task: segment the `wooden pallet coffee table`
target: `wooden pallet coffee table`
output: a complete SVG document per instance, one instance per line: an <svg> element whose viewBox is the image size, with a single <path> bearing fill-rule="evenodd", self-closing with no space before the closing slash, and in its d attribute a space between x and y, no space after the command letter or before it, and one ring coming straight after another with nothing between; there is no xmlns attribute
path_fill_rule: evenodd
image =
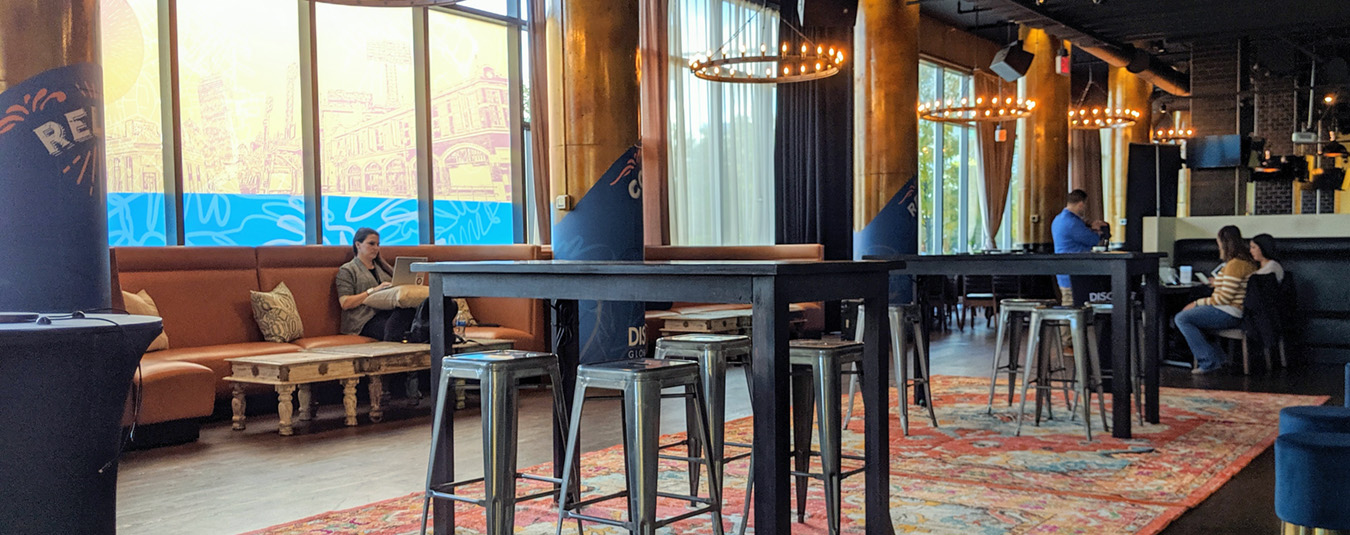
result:
<svg viewBox="0 0 1350 535"><path fill-rule="evenodd" d="M398 373L415 372L429 369L431 365L430 345L393 342L376 342L372 343L316 348L309 351L359 356L358 369L368 380L368 386L371 402L369 417L374 422L379 422L382 418L381 400L384 390L383 376ZM454 353L458 353L512 349L515 342L508 340L484 339L470 339L463 343L454 345ZM457 389L457 409L464 408L464 389ZM456 385L464 384L461 379Z"/></svg>

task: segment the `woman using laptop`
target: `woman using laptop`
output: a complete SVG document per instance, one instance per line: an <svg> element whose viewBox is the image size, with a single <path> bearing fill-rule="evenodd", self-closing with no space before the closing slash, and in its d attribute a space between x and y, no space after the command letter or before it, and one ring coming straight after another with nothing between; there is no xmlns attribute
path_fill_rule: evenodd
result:
<svg viewBox="0 0 1350 535"><path fill-rule="evenodd" d="M1252 257L1247 242L1242 239L1240 230L1235 226L1230 225L1221 228L1216 238L1222 263L1212 282L1214 290L1212 295L1190 303L1175 317L1175 323L1182 333L1195 357L1196 367L1191 371L1195 374L1208 374L1219 370L1224 363L1225 355L1215 342L1209 339L1206 334L1241 326L1247 280L1259 267Z"/></svg>
<svg viewBox="0 0 1350 535"><path fill-rule="evenodd" d="M402 341L414 318L415 308L395 308L391 310L377 310L364 303L374 293L392 286L393 269L379 256L380 236L374 229L363 227L356 231L353 241L354 258L339 268L336 279L340 306L342 310L340 332L344 334L365 336L383 341Z"/></svg>

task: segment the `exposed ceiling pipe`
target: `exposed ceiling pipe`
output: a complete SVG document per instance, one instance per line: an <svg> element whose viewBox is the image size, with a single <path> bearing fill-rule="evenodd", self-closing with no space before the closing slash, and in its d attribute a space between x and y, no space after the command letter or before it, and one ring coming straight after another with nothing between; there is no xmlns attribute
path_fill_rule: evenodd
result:
<svg viewBox="0 0 1350 535"><path fill-rule="evenodd" d="M1123 67L1166 92L1178 96L1191 96L1189 75L1180 72L1148 52L1129 45L1118 45L1089 32L1059 20L1043 9L1024 0L972 0L981 7L986 7L1010 20L1042 30L1072 42L1074 47L1090 54L1113 66Z"/></svg>
<svg viewBox="0 0 1350 535"><path fill-rule="evenodd" d="M1084 51L1115 67L1123 67L1162 90L1170 94L1183 97L1191 96L1189 75L1176 70L1146 51L1131 46L1117 47L1109 45L1095 46L1085 46L1075 43L1075 49Z"/></svg>

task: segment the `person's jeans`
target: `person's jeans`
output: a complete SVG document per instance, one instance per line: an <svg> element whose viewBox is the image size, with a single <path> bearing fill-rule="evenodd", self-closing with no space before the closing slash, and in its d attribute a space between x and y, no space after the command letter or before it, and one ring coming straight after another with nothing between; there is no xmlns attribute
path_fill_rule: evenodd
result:
<svg viewBox="0 0 1350 535"><path fill-rule="evenodd" d="M1196 360L1197 368L1208 371L1222 366L1225 360L1225 356L1220 347L1206 336L1205 331L1216 331L1239 327L1242 320L1212 306L1198 306L1175 315L1175 323L1185 338Z"/></svg>

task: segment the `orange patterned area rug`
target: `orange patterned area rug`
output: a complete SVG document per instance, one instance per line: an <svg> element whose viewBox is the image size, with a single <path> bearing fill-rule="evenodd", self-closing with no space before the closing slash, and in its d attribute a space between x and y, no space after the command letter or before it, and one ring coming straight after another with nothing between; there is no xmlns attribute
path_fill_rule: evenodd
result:
<svg viewBox="0 0 1350 535"><path fill-rule="evenodd" d="M897 533L984 534L1157 533L1186 510L1204 500L1275 441L1279 410L1284 406L1322 404L1327 397L1163 388L1161 423L1135 425L1135 439L1119 440L1104 432L1097 405L1093 406L1093 442L1086 441L1081 414L1071 419L1061 394L1055 395L1054 418L1036 425L1028 418L1021 436L1015 436L1017 404L1009 406L1002 386L992 414L987 413L988 379L938 376L933 379L939 427L932 427L922 410L911 406L911 435L902 435L892 388L891 517ZM405 535L419 532L422 497L418 493L256 531L252 535L334 534ZM591 496L623 488L623 450L618 446L583 456L584 493ZM724 524L731 531L741 522L748 465L744 460L727 465ZM524 503L517 510L517 534L553 534L558 513L547 499ZM843 481L843 532L863 533L863 477L858 475ZM803 524L794 525L794 533L826 533L825 510L819 482L810 481ZM659 482L663 491L688 493L684 463L664 460ZM482 534L482 509L459 503L456 507L459 534ZM712 534L711 520L704 515L665 528L662 533ZM843 434L845 452L862 452L862 420L856 416ZM625 516L622 499L589 507L586 514L619 519ZM727 423L727 441L750 442L751 422L749 418ZM686 502L661 499L660 516L671 516L686 510ZM587 524L585 534L618 534L618 528ZM551 471L549 464L527 469L541 475ZM682 438L677 434L663 437L663 444ZM567 524L563 533L576 533L575 523Z"/></svg>

